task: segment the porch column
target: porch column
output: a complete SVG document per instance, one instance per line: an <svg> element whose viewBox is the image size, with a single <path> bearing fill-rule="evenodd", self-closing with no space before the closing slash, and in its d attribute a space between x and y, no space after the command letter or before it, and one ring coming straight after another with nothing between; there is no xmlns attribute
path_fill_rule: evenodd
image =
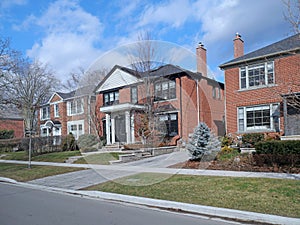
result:
<svg viewBox="0 0 300 225"><path fill-rule="evenodd" d="M135 132L134 127L134 112L133 112L130 119L131 119L131 143L135 143L135 133L134 130Z"/></svg>
<svg viewBox="0 0 300 225"><path fill-rule="evenodd" d="M116 143L115 142L115 119L112 115L111 120L111 128L112 140L112 144Z"/></svg>
<svg viewBox="0 0 300 225"><path fill-rule="evenodd" d="M287 119L287 99L285 96L283 99L283 105L284 121L284 136L290 135L288 134Z"/></svg>
<svg viewBox="0 0 300 225"><path fill-rule="evenodd" d="M125 125L126 137L126 141L127 143L131 143L131 137L130 133L131 135L130 130L131 132L130 125L130 113L129 111L125 111Z"/></svg>
<svg viewBox="0 0 300 225"><path fill-rule="evenodd" d="M110 135L110 115L108 114L106 114L106 138L107 144L111 144Z"/></svg>

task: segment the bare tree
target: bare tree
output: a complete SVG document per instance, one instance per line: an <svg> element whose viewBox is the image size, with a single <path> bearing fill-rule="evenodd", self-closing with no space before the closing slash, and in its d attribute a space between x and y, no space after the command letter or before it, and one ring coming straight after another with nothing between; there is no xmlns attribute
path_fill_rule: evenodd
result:
<svg viewBox="0 0 300 225"><path fill-rule="evenodd" d="M142 90L139 93L143 96L139 96L139 104L143 104L145 107L143 111L137 118L137 127L138 125L137 133L140 137L143 143L148 145L155 144L156 140L159 136L163 135L163 129L157 129L163 127L164 127L155 115L154 110L154 78L150 76L152 71L160 66L164 65L164 60L160 54L158 47L152 39L150 32L146 32L140 34L136 43L132 46L128 52L129 61L131 62L131 66L135 73L143 80L143 84L138 87Z"/></svg>
<svg viewBox="0 0 300 225"><path fill-rule="evenodd" d="M300 34L300 0L282 0L282 1L285 6L284 18L288 21L292 29L295 34Z"/></svg>
<svg viewBox="0 0 300 225"><path fill-rule="evenodd" d="M17 106L22 112L24 118L25 124L25 129L30 133L35 130L36 115L38 107L46 101L54 90L54 88L58 87L58 80L54 77L53 73L47 66L37 62L30 63L25 59L18 61L18 65L17 68L7 73L6 74L4 79L6 83L6 97L5 102Z"/></svg>
<svg viewBox="0 0 300 225"><path fill-rule="evenodd" d="M7 96L6 89L7 85L6 81L7 81L5 78L8 73L14 70L16 70L18 61L21 57L21 53L17 51L12 49L10 45L10 40L7 38L0 37L0 109L4 110L5 108Z"/></svg>

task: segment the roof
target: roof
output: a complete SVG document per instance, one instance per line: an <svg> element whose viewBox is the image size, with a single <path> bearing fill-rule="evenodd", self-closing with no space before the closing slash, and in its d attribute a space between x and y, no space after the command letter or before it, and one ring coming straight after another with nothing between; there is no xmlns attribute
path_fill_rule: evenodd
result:
<svg viewBox="0 0 300 225"><path fill-rule="evenodd" d="M257 60L268 57L276 56L277 55L286 54L291 51L299 51L300 49L300 34L296 34L280 41L274 43L267 46L234 59L222 64L219 66L221 69L241 63L250 61Z"/></svg>
<svg viewBox="0 0 300 225"><path fill-rule="evenodd" d="M105 82L110 76L112 73L118 69L119 69L134 76L138 78L140 78L140 74L135 71L129 68L117 65L115 65L110 71L99 83L94 89L94 92L98 92L97 91Z"/></svg>
<svg viewBox="0 0 300 225"><path fill-rule="evenodd" d="M23 118L21 110L12 105L6 105L0 108L0 118L3 119L21 120L23 119Z"/></svg>

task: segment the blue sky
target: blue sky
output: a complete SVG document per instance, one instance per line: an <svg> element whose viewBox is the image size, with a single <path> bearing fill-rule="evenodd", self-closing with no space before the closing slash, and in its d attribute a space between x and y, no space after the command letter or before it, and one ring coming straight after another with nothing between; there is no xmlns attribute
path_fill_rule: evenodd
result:
<svg viewBox="0 0 300 225"><path fill-rule="evenodd" d="M207 50L207 62L210 70L218 80L223 81L223 72L218 69L219 65L233 58L233 38L238 31L245 42L245 53L249 52L287 37L292 34L290 27L283 15L285 9L281 0L170 0L161 1L129 0L110 1L101 0L0 0L0 35L11 39L11 44L14 49L19 50L32 59L37 59L51 66L59 78L64 79L69 73L78 71L79 67L87 69L92 62L106 52L123 45L135 42L141 32L147 31L151 33L153 39L173 43L189 50L194 53L198 43L202 42Z"/></svg>

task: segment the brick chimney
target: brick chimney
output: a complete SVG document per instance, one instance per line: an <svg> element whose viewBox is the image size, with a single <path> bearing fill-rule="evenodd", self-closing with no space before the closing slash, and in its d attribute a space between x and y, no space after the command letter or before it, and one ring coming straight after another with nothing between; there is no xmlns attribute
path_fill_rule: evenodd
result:
<svg viewBox="0 0 300 225"><path fill-rule="evenodd" d="M206 49L205 49L203 44L200 42L198 45L197 49L196 47L197 63L197 72L198 72L202 73L203 76L207 76L207 64Z"/></svg>
<svg viewBox="0 0 300 225"><path fill-rule="evenodd" d="M241 38L241 35L238 33L237 32L234 41L233 39L234 43L234 58L237 58L244 55L244 42Z"/></svg>

